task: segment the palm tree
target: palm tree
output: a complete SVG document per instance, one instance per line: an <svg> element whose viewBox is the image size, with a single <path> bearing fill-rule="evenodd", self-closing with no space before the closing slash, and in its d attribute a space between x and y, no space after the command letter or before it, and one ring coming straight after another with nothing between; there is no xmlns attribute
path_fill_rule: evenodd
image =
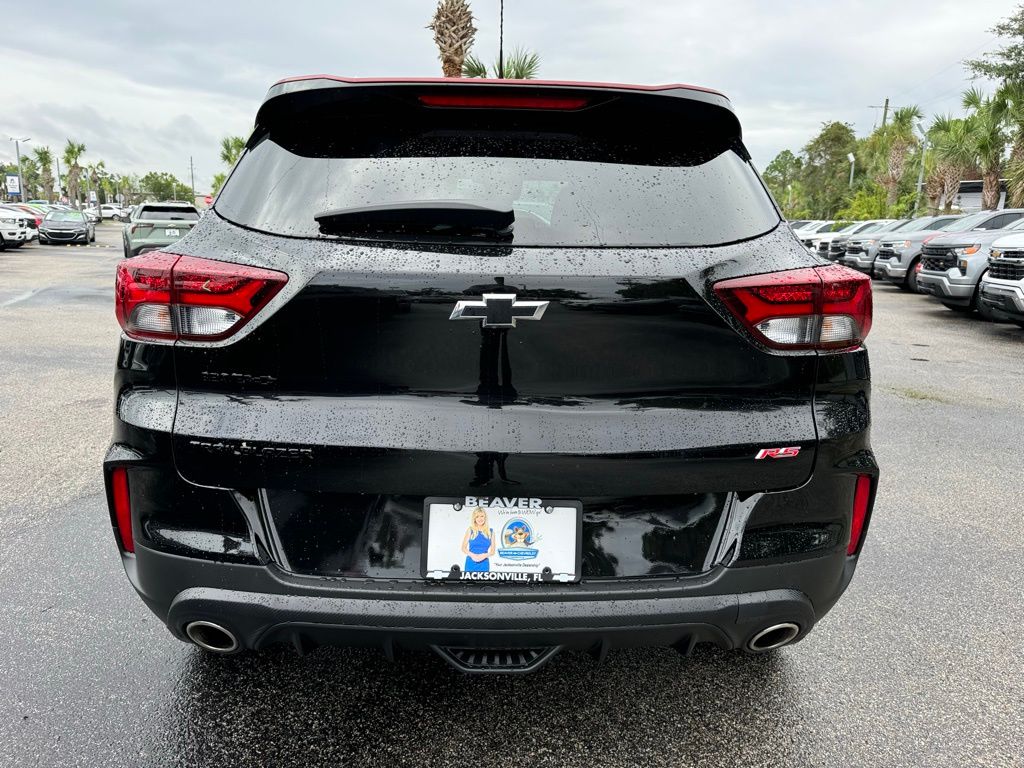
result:
<svg viewBox="0 0 1024 768"><path fill-rule="evenodd" d="M909 106L895 110L892 122L881 129L883 146L887 145L888 151L884 153L886 161L884 169L875 179L886 191L886 208L892 208L898 200L900 188L912 150L917 146L918 140L914 132L914 123L923 116L918 106Z"/></svg>
<svg viewBox="0 0 1024 768"><path fill-rule="evenodd" d="M952 118L951 116L937 116L929 131L929 137L933 145L937 160L937 168L943 179L943 196L945 200L945 212L950 212L961 181L970 173L978 167L978 149L973 127L967 119Z"/></svg>
<svg viewBox="0 0 1024 768"><path fill-rule="evenodd" d="M88 189L96 191L97 206L100 201L99 191L101 174L105 169L105 164L102 159L97 162L85 166L85 178L88 185Z"/></svg>
<svg viewBox="0 0 1024 768"><path fill-rule="evenodd" d="M229 168L234 166L240 156L245 148L245 139L239 136L226 136L221 141L221 147L220 158Z"/></svg>
<svg viewBox="0 0 1024 768"><path fill-rule="evenodd" d="M427 28L433 31L435 44L438 48L444 77L457 78L461 76L465 60L474 41L476 30L473 24L474 19L466 0L439 0L432 22Z"/></svg>
<svg viewBox="0 0 1024 768"><path fill-rule="evenodd" d="M997 98L1001 100L1005 106L1005 123L1012 133L1013 137L1007 165L1007 207L1024 207L1024 81L1006 81L997 93Z"/></svg>
<svg viewBox="0 0 1024 768"><path fill-rule="evenodd" d="M33 153L40 167L41 181L43 189L43 196L49 201L53 202L54 182L52 168L53 157L50 148L48 147L37 147L33 148Z"/></svg>
<svg viewBox="0 0 1024 768"><path fill-rule="evenodd" d="M967 119L975 145L975 155L983 178L982 201L982 209L993 210L998 208L1000 193L1000 184L1006 140L1003 126L1008 109L1008 105L1005 99L985 96L975 87L963 93L963 106L972 112Z"/></svg>
<svg viewBox="0 0 1024 768"><path fill-rule="evenodd" d="M535 52L517 47L500 66L496 60L492 67L490 77L512 79L535 79L539 73L540 63L539 55ZM483 78L488 76L487 66L477 57L470 55L466 59L462 69L463 76L473 78Z"/></svg>
<svg viewBox="0 0 1024 768"><path fill-rule="evenodd" d="M78 204L79 200L79 179L82 169L78 162L82 154L87 150L83 143L77 143L69 138L64 150L63 157L67 171L66 176L69 198Z"/></svg>

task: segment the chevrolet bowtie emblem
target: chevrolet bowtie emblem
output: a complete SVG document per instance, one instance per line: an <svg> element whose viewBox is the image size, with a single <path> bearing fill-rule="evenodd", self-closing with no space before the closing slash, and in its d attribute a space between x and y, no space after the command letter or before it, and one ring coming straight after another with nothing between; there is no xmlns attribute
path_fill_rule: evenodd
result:
<svg viewBox="0 0 1024 768"><path fill-rule="evenodd" d="M482 320L482 327L497 328L515 328L517 320L540 320L549 304L545 301L517 301L516 294L483 294L483 301L459 301L451 313L450 320Z"/></svg>

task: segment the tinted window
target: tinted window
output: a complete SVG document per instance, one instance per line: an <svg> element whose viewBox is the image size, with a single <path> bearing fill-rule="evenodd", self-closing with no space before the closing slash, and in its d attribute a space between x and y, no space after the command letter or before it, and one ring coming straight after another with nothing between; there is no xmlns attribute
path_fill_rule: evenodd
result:
<svg viewBox="0 0 1024 768"><path fill-rule="evenodd" d="M984 226L985 229L995 230L996 229L1001 229L1013 222L1017 220L1021 217L1021 213L1009 213L994 217L991 221Z"/></svg>
<svg viewBox="0 0 1024 768"><path fill-rule="evenodd" d="M681 148L654 141L649 145L636 141L636 133L617 138L507 131L491 133L434 130L416 134L355 136L322 132L318 138L267 135L242 157L215 205L217 212L233 222L264 231L292 236L321 237L315 215L332 210L398 203L462 201L515 212L511 244L528 246L685 246L718 244L750 238L774 229L781 219L749 163L732 147Z"/></svg>
<svg viewBox="0 0 1024 768"><path fill-rule="evenodd" d="M157 220L196 221L200 218L197 210L193 208L189 208L169 206L156 206L146 205L141 208L136 218L146 220Z"/></svg>

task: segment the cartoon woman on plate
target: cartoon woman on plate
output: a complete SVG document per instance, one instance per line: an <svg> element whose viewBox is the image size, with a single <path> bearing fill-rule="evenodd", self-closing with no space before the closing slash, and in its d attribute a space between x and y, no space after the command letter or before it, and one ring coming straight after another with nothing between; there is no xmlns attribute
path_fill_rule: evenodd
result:
<svg viewBox="0 0 1024 768"><path fill-rule="evenodd" d="M487 515L484 509L478 507L473 510L471 517L471 524L466 532L462 543L461 550L466 555L465 572L489 572L489 557L495 553L495 543L493 530L488 527Z"/></svg>

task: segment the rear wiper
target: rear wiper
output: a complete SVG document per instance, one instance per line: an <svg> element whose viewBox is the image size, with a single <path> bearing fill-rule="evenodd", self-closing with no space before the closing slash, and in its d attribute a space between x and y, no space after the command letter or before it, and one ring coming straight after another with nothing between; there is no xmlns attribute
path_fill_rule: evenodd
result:
<svg viewBox="0 0 1024 768"><path fill-rule="evenodd" d="M322 212L314 217L322 234L362 236L420 235L485 237L490 240L511 238L515 217L513 209L503 210L465 201L451 200L425 200L345 208Z"/></svg>

